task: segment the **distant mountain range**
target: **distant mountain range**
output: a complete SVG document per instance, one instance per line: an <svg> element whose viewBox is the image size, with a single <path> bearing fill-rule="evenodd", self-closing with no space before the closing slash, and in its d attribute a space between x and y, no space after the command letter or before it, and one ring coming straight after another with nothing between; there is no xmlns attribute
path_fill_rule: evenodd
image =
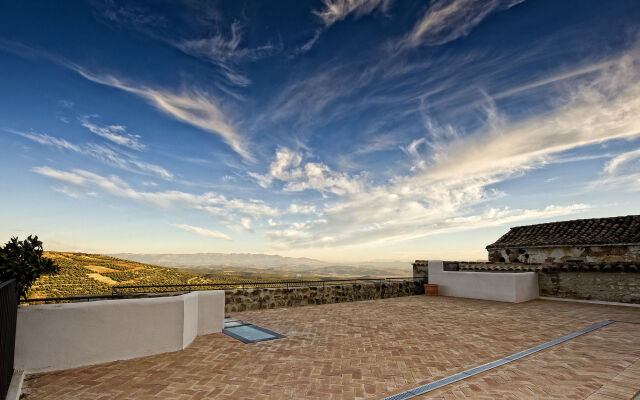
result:
<svg viewBox="0 0 640 400"><path fill-rule="evenodd" d="M411 276L411 261L367 261L363 262L338 264L305 257L296 258L277 255L242 253L206 253L184 254L152 254L118 253L109 256L140 262L176 268L183 268L205 272L209 270L261 270L271 273L285 272L290 274L304 276Z"/></svg>

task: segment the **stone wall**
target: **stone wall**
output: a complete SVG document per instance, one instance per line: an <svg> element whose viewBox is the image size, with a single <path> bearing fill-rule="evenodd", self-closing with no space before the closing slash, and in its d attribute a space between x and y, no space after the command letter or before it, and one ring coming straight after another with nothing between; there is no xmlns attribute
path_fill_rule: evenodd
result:
<svg viewBox="0 0 640 400"><path fill-rule="evenodd" d="M576 262L640 262L640 246L636 245L621 245L619 246L583 246L551 247L515 248L493 249L489 250L488 261L495 263L499 262L516 263L553 263Z"/></svg>
<svg viewBox="0 0 640 400"><path fill-rule="evenodd" d="M361 283L320 287L274 288L239 289L225 291L225 313L242 311L286 307L292 307L321 304L326 304L407 296L424 294L423 282L419 281L406 280L381 283Z"/></svg>
<svg viewBox="0 0 640 400"><path fill-rule="evenodd" d="M640 304L640 263L627 262L615 263L598 263L594 262L542 264L508 263L478 262L445 262L450 270L478 272L538 272L539 296L618 302L633 303ZM414 274L421 274L422 264L427 262L414 263Z"/></svg>
<svg viewBox="0 0 640 400"><path fill-rule="evenodd" d="M416 260L413 264L413 277L419 279L423 279L426 284L428 280L428 260ZM455 261L443 261L443 271L458 271L458 266L459 262Z"/></svg>
<svg viewBox="0 0 640 400"><path fill-rule="evenodd" d="M412 264L413 266L413 277L419 279L423 279L426 281L428 278L428 260L417 260Z"/></svg>
<svg viewBox="0 0 640 400"><path fill-rule="evenodd" d="M551 270L539 272L538 277L540 296L619 302L640 304L640 272L624 272L568 271Z"/></svg>

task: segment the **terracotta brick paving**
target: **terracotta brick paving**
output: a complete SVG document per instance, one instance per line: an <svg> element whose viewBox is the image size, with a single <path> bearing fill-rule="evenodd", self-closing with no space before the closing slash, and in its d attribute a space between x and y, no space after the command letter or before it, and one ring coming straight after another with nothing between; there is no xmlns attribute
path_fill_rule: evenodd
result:
<svg viewBox="0 0 640 400"><path fill-rule="evenodd" d="M231 316L286 335L286 339L244 344L221 333L199 337L184 351L57 372L29 376L25 382L27 399L266 399L377 399L495 360L608 319L640 321L640 308L609 306L540 300L519 304L441 297L412 296L403 298L235 313ZM612 394L623 396L640 388L638 376L640 353L640 325L616 323L507 365L434 392L428 397L441 399L468 398L566 398L613 399Z"/></svg>
<svg viewBox="0 0 640 400"><path fill-rule="evenodd" d="M458 382L446 387L419 397L419 399L489 399L502 398L525 399L585 399L594 400L631 399L640 389L640 325L621 324L617 323L599 329L585 335L487 372Z"/></svg>

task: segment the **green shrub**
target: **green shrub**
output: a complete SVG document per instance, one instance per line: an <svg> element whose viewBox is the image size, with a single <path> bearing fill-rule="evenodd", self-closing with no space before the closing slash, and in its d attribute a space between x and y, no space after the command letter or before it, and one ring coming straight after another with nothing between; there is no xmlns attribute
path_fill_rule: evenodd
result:
<svg viewBox="0 0 640 400"><path fill-rule="evenodd" d="M58 272L58 267L53 260L43 257L43 253L42 242L38 240L38 236L30 236L26 239L20 242L17 237L14 237L2 247L0 247L0 281L4 282L10 279L16 279L17 295L26 298L26 293L33 283L43 274L54 274Z"/></svg>

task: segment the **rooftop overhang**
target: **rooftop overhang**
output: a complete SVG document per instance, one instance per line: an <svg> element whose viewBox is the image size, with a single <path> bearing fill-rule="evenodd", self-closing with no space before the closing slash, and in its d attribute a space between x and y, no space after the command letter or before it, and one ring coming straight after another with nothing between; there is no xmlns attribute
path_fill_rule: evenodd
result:
<svg viewBox="0 0 640 400"><path fill-rule="evenodd" d="M543 248L575 247L600 247L607 246L611 247L630 246L640 246L640 243L636 242L637 243L610 243L588 244L559 244L537 245L506 245L494 246L490 245L486 246L487 251L488 250L513 249L516 248L520 249Z"/></svg>

